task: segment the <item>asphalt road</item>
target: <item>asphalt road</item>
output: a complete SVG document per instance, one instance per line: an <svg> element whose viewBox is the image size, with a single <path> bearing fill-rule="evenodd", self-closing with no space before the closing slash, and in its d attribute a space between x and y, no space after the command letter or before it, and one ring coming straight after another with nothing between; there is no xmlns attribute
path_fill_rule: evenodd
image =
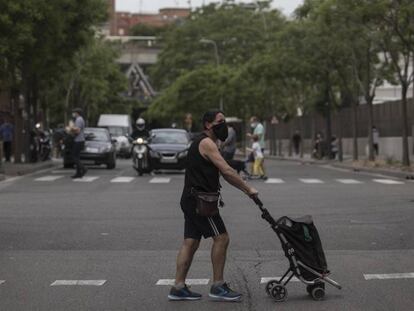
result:
<svg viewBox="0 0 414 311"><path fill-rule="evenodd" d="M222 212L231 240L225 277L234 288L244 293L244 300L239 303L216 303L207 298L211 268L209 257L210 240L204 240L190 271L189 282L200 282L205 284L191 286L194 290L203 293L204 299L196 302L167 302L169 288L168 283L175 273L175 258L183 236L183 218L178 204L184 179L183 174L175 173L137 177L128 160L120 160L115 170L91 169L83 182L74 182L70 178L71 170L50 170L0 183L0 310L198 310L299 310L414 310L414 183L381 176L366 175L323 167L270 160L266 162L270 182L253 181L267 207L275 218L285 215L294 217L311 214L318 229L323 243L332 277L343 285L342 291L328 286L325 301L315 302L308 297L303 284L294 281L288 284L289 298L284 303L275 303L265 293L261 278L279 276L287 269L288 263L282 252L279 240L263 220L253 202L237 190L224 183L224 198L226 205Z"/></svg>

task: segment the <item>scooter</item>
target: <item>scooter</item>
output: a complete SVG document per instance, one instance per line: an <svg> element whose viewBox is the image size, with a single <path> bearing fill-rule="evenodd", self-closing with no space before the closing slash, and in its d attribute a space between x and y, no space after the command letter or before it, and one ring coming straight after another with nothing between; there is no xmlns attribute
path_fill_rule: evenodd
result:
<svg viewBox="0 0 414 311"><path fill-rule="evenodd" d="M145 173L151 173L152 170L151 167L149 159L149 150L148 141L143 138L140 137L132 141L133 146L132 151L133 166L134 168L137 172L139 176L141 176Z"/></svg>
<svg viewBox="0 0 414 311"><path fill-rule="evenodd" d="M39 156L41 161L45 161L50 159L51 153L51 148L50 133L47 131L41 131L39 134Z"/></svg>

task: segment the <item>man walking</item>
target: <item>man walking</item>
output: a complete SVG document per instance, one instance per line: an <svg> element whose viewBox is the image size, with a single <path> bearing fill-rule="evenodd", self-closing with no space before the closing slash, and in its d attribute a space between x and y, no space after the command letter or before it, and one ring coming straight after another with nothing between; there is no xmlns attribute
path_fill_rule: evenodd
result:
<svg viewBox="0 0 414 311"><path fill-rule="evenodd" d="M86 174L87 170L81 162L80 159L80 152L84 149L85 143L85 138L84 133L85 123L83 118L81 115L83 111L79 108L75 108L72 112L72 116L74 120L74 125L71 129L71 133L74 135L74 139L72 149L72 155L76 169L76 173L72 177L73 179L82 178Z"/></svg>
<svg viewBox="0 0 414 311"><path fill-rule="evenodd" d="M236 151L236 147L237 139L236 132L232 124L227 124L228 128L228 136L221 146L221 150L223 157L226 161L230 161L233 160Z"/></svg>
<svg viewBox="0 0 414 311"><path fill-rule="evenodd" d="M12 147L13 135L14 129L13 124L9 123L8 119L5 119L5 121L0 127L0 137L2 138L3 142L3 148L6 162L10 162L11 161Z"/></svg>
<svg viewBox="0 0 414 311"><path fill-rule="evenodd" d="M228 165L219 152L216 141L225 141L228 135L228 130L223 112L217 111L204 113L203 120L204 132L192 144L188 152L185 182L181 200L181 207L184 214L185 223L184 228L184 241L177 257L175 285L171 288L168 298L172 300L197 300L201 298L200 294L190 291L185 282L194 255L199 246L201 237L214 239L211 251L211 257L213 268L213 283L210 290L209 297L217 300L228 301L239 301L243 295L232 290L224 280L224 269L227 249L229 244L229 236L223 221L218 212L212 217L202 216L201 210L197 205L198 193L218 194L221 188L219 180L220 172L224 179L251 197L257 195L257 190L247 185L235 171Z"/></svg>

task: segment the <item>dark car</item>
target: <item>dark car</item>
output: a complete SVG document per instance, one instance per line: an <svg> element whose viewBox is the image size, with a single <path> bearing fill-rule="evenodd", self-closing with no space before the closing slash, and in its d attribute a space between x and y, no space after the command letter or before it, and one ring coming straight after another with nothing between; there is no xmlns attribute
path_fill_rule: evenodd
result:
<svg viewBox="0 0 414 311"><path fill-rule="evenodd" d="M80 156L82 163L87 164L98 165L105 164L108 169L114 169L116 166L116 150L114 142L111 137L107 129L101 128L85 128L84 132L85 136L85 147ZM71 143L70 139L66 139L65 142L64 163L64 167L67 168L73 167L73 159L71 153Z"/></svg>
<svg viewBox="0 0 414 311"><path fill-rule="evenodd" d="M155 129L150 132L149 151L149 156L152 169L156 170L165 169L181 170L186 168L185 167L188 149L191 143L189 134L185 130L177 129Z"/></svg>

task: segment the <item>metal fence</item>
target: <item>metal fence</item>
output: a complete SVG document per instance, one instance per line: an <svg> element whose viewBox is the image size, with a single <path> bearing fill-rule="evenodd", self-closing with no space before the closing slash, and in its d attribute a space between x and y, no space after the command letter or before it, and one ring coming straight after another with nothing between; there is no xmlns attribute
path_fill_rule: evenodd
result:
<svg viewBox="0 0 414 311"><path fill-rule="evenodd" d="M300 131L302 138L307 139L313 138L317 132L321 132L326 138L326 118L314 112L313 114L295 118L287 122L281 122L277 124L272 124L268 123L267 130L267 138L270 140L275 139L290 139L296 130ZM381 137L400 137L402 134L402 109L400 101L394 101L373 106L373 123L380 132ZM351 108L346 108L331 113L332 121L332 135L338 136L341 130L343 138L349 138L353 137L352 130L353 121ZM368 137L368 105L360 105L357 109L357 137ZM414 124L414 106L411 99L408 105L408 117L409 131L408 135L412 136L412 128Z"/></svg>

